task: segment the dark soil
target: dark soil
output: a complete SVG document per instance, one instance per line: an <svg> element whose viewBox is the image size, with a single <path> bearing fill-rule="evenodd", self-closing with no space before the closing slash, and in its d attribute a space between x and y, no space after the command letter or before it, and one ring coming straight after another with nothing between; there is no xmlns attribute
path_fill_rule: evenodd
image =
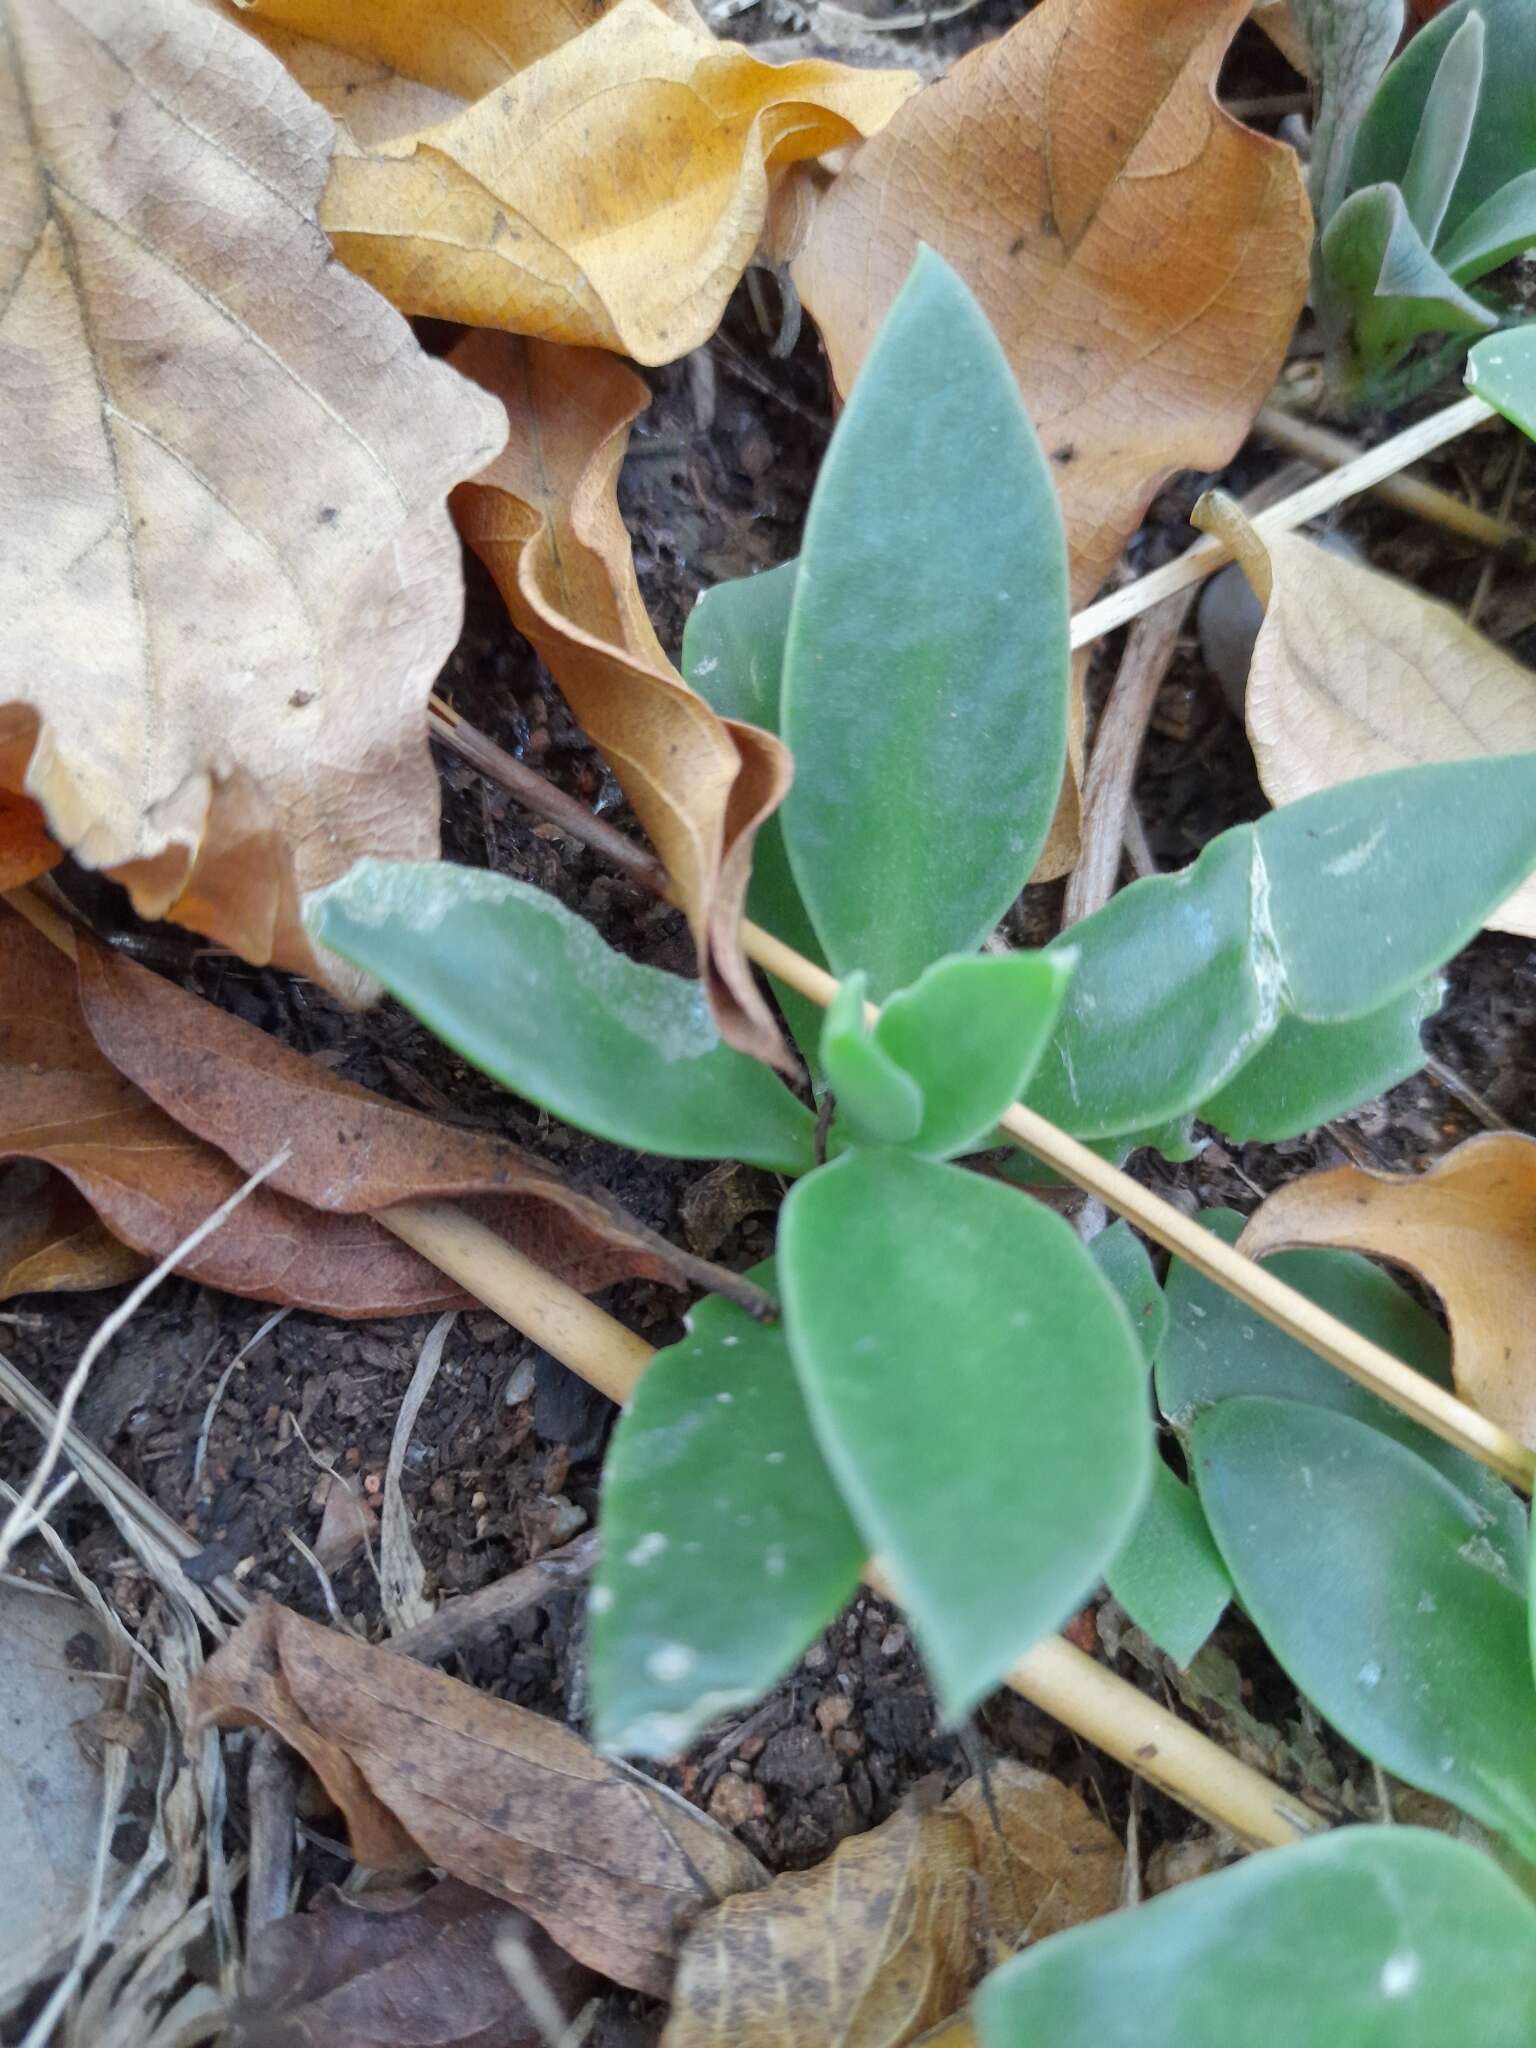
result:
<svg viewBox="0 0 1536 2048"><path fill-rule="evenodd" d="M423 1320L351 1325L291 1314L252 1351L208 1413L223 1368L270 1310L174 1280L138 1315L97 1372L80 1410L80 1427L205 1547L202 1564L324 1619L323 1591L289 1533L314 1546L333 1469L377 1498L394 1419L428 1324ZM662 639L674 653L699 590L790 557L832 421L825 369L810 328L781 361L744 290L709 348L652 376L656 402L635 433L621 488L642 582ZM942 1732L904 1625L875 1598L863 1595L765 1704L707 1739L666 1775L777 1869L812 1864L922 1788L947 1789L972 1767L960 1742ZM407 1459L406 1492L433 1596L484 1586L592 1521L610 1406L487 1311L461 1315ZM359 1082L445 1119L505 1132L583 1183L603 1185L650 1225L737 1269L770 1250L776 1184L742 1169L640 1159L563 1127L487 1082L389 1002L364 1016L346 1013L310 985L198 952L172 933L170 965L184 983ZM442 761L445 856L510 872L553 892L628 954L683 973L693 964L684 921L453 759ZM1136 796L1158 862L1181 866L1218 830L1263 808L1246 740L1190 639L1164 685ZM1392 1167L1422 1164L1479 1126L1455 1094L1423 1075L1329 1129L1276 1148L1210 1146L1184 1167L1141 1154L1133 1169L1190 1208L1219 1202L1245 1211L1277 1183L1351 1155ZM617 787L471 563L466 628L441 687L463 714L592 807L633 830ZM1536 948L1490 935L1454 964L1450 1003L1429 1030L1430 1049L1515 1127L1536 1129ZM579 1597L568 1592L521 1616L457 1667L475 1685L580 1724L584 1701ZM1014 1754L1077 1783L1121 1825L1131 1800L1127 1775L1008 1693L983 1710L971 1751ZM1479 581L1482 556L1379 505L1353 504L1343 520L1373 559L1464 605ZM6 1342L16 1364L53 1394L110 1298L20 1300ZM1237 1661L1244 1704L1259 1719L1303 1730L1296 1701L1249 1630L1230 1622L1217 1645ZM114 1531L82 1500L55 1518L76 1553L132 1606L136 1586ZM1430 470L1477 503L1497 504L1512 437L1468 441ZM1179 479L1157 504L1128 554L1136 574L1188 545L1184 516L1205 479ZM679 1334L683 1298L639 1283L611 1291L605 1304L654 1344ZM330 1574L342 1613L367 1634L380 1633L378 1586L360 1551ZM1530 660L1536 639L1512 570L1499 568L1485 620ZM994 0L918 44L944 53L997 32L1024 8ZM1242 91L1287 91L1295 82L1259 38L1243 38L1233 63ZM1148 1791L1139 1804L1143 1852L1191 1836L1190 1817ZM1360 1805L1345 1749L1310 1734L1290 1756L1324 1757L1335 1797ZM0 1471L25 1473L36 1448L26 1429L0 1424ZM723 32L792 33L792 8L751 10ZM1225 479L1241 491L1278 460L1255 444ZM1120 1669L1160 1693L1171 1675L1121 1646ZM1118 662L1118 640L1099 650L1092 689L1100 699ZM1032 891L1030 928L1054 915L1060 891ZM1536 530L1536 494L1527 486L1514 511ZM911 37L889 37L887 62L906 62ZM1093 1645L1088 1615L1073 1632Z"/></svg>

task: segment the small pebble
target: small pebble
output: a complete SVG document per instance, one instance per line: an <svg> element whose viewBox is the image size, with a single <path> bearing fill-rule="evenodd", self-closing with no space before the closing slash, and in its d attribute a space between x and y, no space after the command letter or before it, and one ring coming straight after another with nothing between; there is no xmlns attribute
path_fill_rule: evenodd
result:
<svg viewBox="0 0 1536 2048"><path fill-rule="evenodd" d="M908 1631L905 1627L898 1624L887 1630L883 1637L879 1646L879 1653L882 1658L892 1659L900 1655L906 1649L909 1639Z"/></svg>

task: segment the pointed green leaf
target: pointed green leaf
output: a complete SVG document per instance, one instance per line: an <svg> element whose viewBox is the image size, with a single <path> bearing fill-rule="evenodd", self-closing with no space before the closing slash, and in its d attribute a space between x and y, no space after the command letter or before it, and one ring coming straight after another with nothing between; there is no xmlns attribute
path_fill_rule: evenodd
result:
<svg viewBox="0 0 1536 2048"><path fill-rule="evenodd" d="M1385 1007L1353 1022L1319 1025L1284 1016L1273 1035L1200 1110L1201 1119L1238 1142L1276 1143L1317 1127L1329 1119L1378 1097L1424 1066L1421 1024L1438 1010L1444 997L1444 981L1436 976Z"/></svg>
<svg viewBox="0 0 1536 2048"><path fill-rule="evenodd" d="M1429 93L1401 186L1408 215L1426 247L1434 248L1464 163L1483 82L1486 34L1483 18L1475 12L1467 17L1447 43Z"/></svg>
<svg viewBox="0 0 1536 2048"><path fill-rule="evenodd" d="M1220 1086L1273 1028L1277 997L1272 980L1262 985L1252 971L1252 827L1240 826L1216 838L1191 867L1174 876L1157 876L1132 884L1046 949L1070 946L1079 956L1053 1043L1025 1094L1029 1105L1076 1136L1098 1138L1136 1131L1194 1108Z"/></svg>
<svg viewBox="0 0 1536 2048"><path fill-rule="evenodd" d="M1120 1219L1093 1238L1088 1247L1092 1261L1117 1294L1135 1332L1145 1367L1150 1371L1168 1335L1169 1315L1163 1291L1159 1285L1146 1246L1126 1221Z"/></svg>
<svg viewBox="0 0 1536 2048"><path fill-rule="evenodd" d="M1176 1257L1171 1261L1165 1290L1171 1325L1154 1372L1159 1405L1172 1424L1186 1434L1201 1411L1232 1396L1267 1394L1308 1402L1374 1427L1419 1455L1467 1496L1514 1581L1523 1582L1526 1535L1525 1508L1511 1489L1482 1466L1339 1372ZM1398 1359L1445 1388L1451 1385L1451 1343L1442 1326L1387 1274L1354 1252L1307 1249L1266 1258L1265 1269ZM1237 1241L1243 1220L1228 1210L1210 1210L1197 1219L1228 1243Z"/></svg>
<svg viewBox="0 0 1536 2048"><path fill-rule="evenodd" d="M595 1738L605 1749L660 1757L677 1753L716 1715L759 1698L788 1670L852 1595L866 1552L816 1445L781 1327L763 1327L735 1305L711 1296L690 1312L688 1337L656 1355L617 1426L604 1467L600 1524L604 1548L589 1602L589 1644ZM773 1286L771 1262L751 1276Z"/></svg>
<svg viewBox="0 0 1536 2048"><path fill-rule="evenodd" d="M1465 159L1441 231L1448 238L1487 199L1533 165L1532 137L1536 134L1536 11L1527 0L1457 0L1414 36L1383 79L1358 130L1350 166L1350 183L1355 189L1382 182L1402 183L1446 49L1472 14L1481 15L1486 26L1488 61Z"/></svg>
<svg viewBox="0 0 1536 2048"><path fill-rule="evenodd" d="M1141 1906L1034 1943L986 1980L975 2002L982 2048L1252 2048L1524 2048L1536 2035L1536 1908L1495 1864L1470 1846L1424 1830L1389 1826L1353 1828L1254 1857Z"/></svg>
<svg viewBox="0 0 1536 2048"><path fill-rule="evenodd" d="M1105 1574L1110 1590L1144 1631L1182 1665L1188 1664L1216 1625L1231 1596L1231 1583L1194 1493L1175 1476L1161 1456L1153 1456L1151 1489L1136 1526ZM1118 1294L1137 1334L1148 1371L1166 1341L1169 1311L1144 1244L1123 1220L1094 1237L1089 1247L1093 1261Z"/></svg>
<svg viewBox="0 0 1536 2048"><path fill-rule="evenodd" d="M1497 316L1466 293L1426 247L1410 219L1401 191L1394 185L1376 185L1351 193L1334 215L1321 241L1321 257L1331 286L1351 309L1355 350L1362 361L1375 369L1390 366L1420 334L1480 334L1497 325Z"/></svg>
<svg viewBox="0 0 1536 2048"><path fill-rule="evenodd" d="M1493 337L1477 345L1471 352L1467 376L1468 388L1536 440L1536 323Z"/></svg>
<svg viewBox="0 0 1536 2048"><path fill-rule="evenodd" d="M1438 259L1459 284L1471 283L1536 245L1536 168L1514 179L1484 202L1437 252Z"/></svg>
<svg viewBox="0 0 1536 2048"><path fill-rule="evenodd" d="M1106 1140L1185 1115L1216 1097L1270 1039L1286 1015L1311 1023L1352 1024L1405 999L1473 936L1487 915L1536 867L1536 755L1505 755L1392 771L1316 793L1219 836L1183 874L1137 881L1046 949L1070 945L1080 956L1051 1048L1026 1093L1028 1104L1078 1137ZM1359 1035L1336 1054L1340 1070L1360 1055Z"/></svg>
<svg viewBox="0 0 1536 2048"><path fill-rule="evenodd" d="M823 1016L820 1044L821 1067L836 1099L838 1116L862 1142L901 1144L916 1137L924 1115L924 1091L919 1084L870 1033L864 1017L868 978L861 973L846 977Z"/></svg>
<svg viewBox="0 0 1536 2048"><path fill-rule="evenodd" d="M635 1149L692 1158L733 1157L781 1172L802 1172L812 1161L813 1118L766 1067L726 1046L717 1035L701 985L631 961L608 947L592 927L544 893L504 876L440 863L395 864L366 860L306 903L307 925L315 939L371 974L441 1038L509 1089L579 1127Z"/></svg>
<svg viewBox="0 0 1536 2048"><path fill-rule="evenodd" d="M1536 1704L1524 1597L1488 1536L1487 1522L1463 1493L1403 1445L1353 1418L1298 1401L1245 1397L1222 1401L1199 1417L1191 1433L1191 1465L1202 1505L1244 1606L1293 1682L1351 1743L1404 1780L1457 1805L1507 1838L1528 1859L1536 1856Z"/></svg>
<svg viewBox="0 0 1536 2048"><path fill-rule="evenodd" d="M1150 1478L1151 1434L1136 1340L1123 1311L1069 1226L1049 1210L999 1183L906 1152L853 1152L796 1185L781 1214L779 1268L791 1348L818 1440L865 1541L887 1564L950 1717L961 1715L1090 1592L1135 1521Z"/></svg>
<svg viewBox="0 0 1536 2048"><path fill-rule="evenodd" d="M909 1139L914 1151L947 1158L987 1142L999 1116L1017 1100L1048 1044L1075 965L1069 948L1056 953L1024 952L992 956L956 956L933 964L912 986L886 999L874 1029L874 1043L920 1085L923 1108L921 1125Z"/></svg>
<svg viewBox="0 0 1536 2048"><path fill-rule="evenodd" d="M1283 976L1285 1008L1311 1021L1348 1021L1382 1008L1428 978L1477 933L1489 911L1524 881L1536 865L1536 754L1509 754L1433 764L1374 775L1318 792L1269 813L1253 827L1267 882L1269 921Z"/></svg>
<svg viewBox="0 0 1536 2048"><path fill-rule="evenodd" d="M1405 0L1316 0L1291 0L1291 13L1303 39L1310 61L1310 74L1319 96L1312 142L1309 185L1318 227L1325 226L1345 194L1355 132L1402 35Z"/></svg>
<svg viewBox="0 0 1536 2048"><path fill-rule="evenodd" d="M681 663L686 680L721 716L753 723L777 735L781 732L781 672L798 563L791 561L769 571L720 585L704 593L685 625ZM747 895L747 915L816 965L826 966L824 957L790 869L780 816L776 812L758 828ZM801 1053L813 1064L822 1025L819 1007L772 976L774 995Z"/></svg>
<svg viewBox="0 0 1536 2048"><path fill-rule="evenodd" d="M1232 1596L1232 1582L1195 1493L1158 1457L1154 1462L1150 1495L1130 1536L1105 1573L1109 1589L1137 1625L1180 1666L1187 1668L1220 1620Z"/></svg>
<svg viewBox="0 0 1536 2048"><path fill-rule="evenodd" d="M942 259L924 248L872 347L829 447L808 515L784 661L783 734L796 756L796 781L782 812L792 871L834 971L867 970L877 998L909 983L937 957L977 947L1026 882L1050 826L1065 762L1068 661L1066 545L1053 483L1004 354L968 289Z"/></svg>

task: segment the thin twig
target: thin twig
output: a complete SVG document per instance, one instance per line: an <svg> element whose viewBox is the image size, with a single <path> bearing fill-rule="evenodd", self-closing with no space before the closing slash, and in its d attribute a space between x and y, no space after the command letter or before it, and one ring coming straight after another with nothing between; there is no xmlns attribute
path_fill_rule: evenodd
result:
<svg viewBox="0 0 1536 2048"><path fill-rule="evenodd" d="M1522 434L1517 437L1500 503L1498 516L1501 522L1508 522L1517 498L1530 441ZM1492 592L1499 564L1497 557L1491 557L1483 563L1467 615L1467 623L1475 628Z"/></svg>
<svg viewBox="0 0 1536 2048"><path fill-rule="evenodd" d="M1430 452L1495 416L1492 408L1470 396L1429 417L1310 485L1252 522L1261 537L1291 531L1385 480ZM1073 616L1070 641L1073 649L1088 645L1178 592L1206 579L1231 558L1229 549L1207 537L1167 565L1105 597Z"/></svg>
<svg viewBox="0 0 1536 2048"><path fill-rule="evenodd" d="M425 1663L437 1662L491 1634L511 1617L582 1581L595 1565L598 1553L598 1532L587 1530L564 1546L473 1592L449 1599L428 1619L391 1637L385 1648Z"/></svg>
<svg viewBox="0 0 1536 2048"><path fill-rule="evenodd" d="M1178 593L1139 618L1130 630L1116 679L1098 723L1082 793L1081 855L1067 883L1062 914L1063 926L1070 926L1103 906L1114 892L1121 862L1132 787L1148 723L1195 598L1193 589Z"/></svg>
<svg viewBox="0 0 1536 2048"><path fill-rule="evenodd" d="M245 1359L292 1311L285 1305L264 1320L254 1334L239 1347L222 1372L206 1407L195 1448L191 1479L191 1491L194 1498L198 1496L214 1419L232 1375Z"/></svg>
<svg viewBox="0 0 1536 2048"><path fill-rule="evenodd" d="M1403 511L1496 552L1509 552L1516 561L1528 562L1536 557L1536 543L1510 522L1507 506L1498 518L1467 504L1451 493L1408 474L1392 474L1371 487L1371 494ZM1254 431L1284 451L1326 471L1336 471L1360 458L1363 451L1345 436L1273 405L1262 408L1254 421Z"/></svg>
<svg viewBox="0 0 1536 2048"><path fill-rule="evenodd" d="M194 1229L160 1263L133 1288L125 1299L106 1317L87 1344L67 1382L38 1465L0 1531L0 1568L4 1565L19 1534L43 1492L64 1447L64 1437L96 1359L165 1278L224 1223L243 1201L291 1156L286 1144Z"/></svg>

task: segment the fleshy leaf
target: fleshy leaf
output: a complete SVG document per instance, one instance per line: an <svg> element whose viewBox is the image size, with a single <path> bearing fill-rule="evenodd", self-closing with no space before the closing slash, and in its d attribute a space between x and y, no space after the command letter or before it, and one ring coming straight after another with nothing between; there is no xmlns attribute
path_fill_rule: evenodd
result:
<svg viewBox="0 0 1536 2048"><path fill-rule="evenodd" d="M615 1430L603 1472L601 1518L603 1553L588 1606L595 1737L606 1749L655 1756L675 1754L716 1715L759 1697L784 1674L853 1593L866 1551L816 1444L781 1326L763 1327L735 1305L709 1296L690 1313L688 1335L652 1360ZM771 1262L750 1276L772 1287Z"/></svg>
<svg viewBox="0 0 1536 2048"><path fill-rule="evenodd" d="M1177 1257L1170 1264L1166 1292L1171 1324L1155 1373L1159 1404L1170 1421L1184 1433L1210 1405L1235 1396L1266 1394L1304 1401L1367 1423L1415 1452L1461 1490L1484 1518L1490 1538L1515 1581L1524 1575L1526 1511L1512 1490L1474 1459L1440 1439L1285 1335ZM1450 1343L1443 1328L1385 1273L1351 1251L1282 1252L1264 1261L1268 1270L1380 1347L1443 1387L1451 1382ZM1240 1237L1243 1221L1229 1210L1205 1211L1199 1220L1230 1244Z"/></svg>
<svg viewBox="0 0 1536 2048"><path fill-rule="evenodd" d="M996 1182L902 1152L854 1151L796 1185L781 1215L779 1265L791 1349L818 1440L865 1541L888 1568L951 1718L964 1712L1089 1592L1133 1525L1148 1486L1151 1448L1142 1365L1128 1319L1069 1226L1041 1205Z"/></svg>
<svg viewBox="0 0 1536 2048"><path fill-rule="evenodd" d="M1463 167L1483 83L1486 35L1483 17L1475 12L1468 15L1446 45L1429 93L1402 184L1404 201L1412 223L1426 246L1434 249L1457 182Z"/></svg>
<svg viewBox="0 0 1536 2048"><path fill-rule="evenodd" d="M1196 1494L1158 1456L1153 1465L1151 1491L1132 1534L1105 1573L1108 1588L1140 1628L1179 1665L1188 1667L1219 1621L1232 1596L1232 1582Z"/></svg>
<svg viewBox="0 0 1536 2048"><path fill-rule="evenodd" d="M1483 16L1489 59L1463 165L1442 225L1442 239L1452 236L1482 203L1532 166L1533 83L1536 78L1536 13L1526 0L1457 0L1410 40L1381 83L1357 132L1349 175L1354 189L1386 181L1402 185L1446 48L1473 13Z"/></svg>
<svg viewBox="0 0 1536 2048"><path fill-rule="evenodd" d="M820 1043L821 1066L837 1101L838 1113L865 1142L902 1144L916 1137L924 1116L924 1091L919 1084L871 1034L864 1017L867 979L862 973L848 976L824 1014Z"/></svg>
<svg viewBox="0 0 1536 2048"><path fill-rule="evenodd" d="M1488 1538L1486 1519L1461 1492L1410 1450L1360 1421L1302 1402L1249 1396L1220 1402L1197 1419L1191 1434L1192 1469L1205 1512L1243 1604L1293 1682L1354 1746L1404 1780L1456 1805L1507 1837L1527 1860L1536 1852L1536 1706L1523 1591Z"/></svg>
<svg viewBox="0 0 1536 2048"><path fill-rule="evenodd" d="M976 2002L982 2048L1049 2042L1051 2048L1328 2048L1445 2048L1457 2041L1488 2048L1522 2048L1536 2033L1536 1910L1511 1879L1475 1849L1424 1829L1360 1826L1250 1859L1144 1905L1029 1947L986 1981Z"/></svg>
<svg viewBox="0 0 1536 2048"><path fill-rule="evenodd" d="M1349 311L1353 328L1352 345L1356 357L1370 372L1390 367L1418 336L1429 333L1480 334L1497 325L1497 315L1468 295L1428 250L1409 216L1402 192L1395 186L1382 184L1352 192L1335 213L1322 237L1321 256L1330 286Z"/></svg>
<svg viewBox="0 0 1536 2048"><path fill-rule="evenodd" d="M320 941L367 970L439 1036L505 1086L579 1126L635 1149L680 1157L733 1158L793 1174L810 1165L812 1122L809 1113L768 1069L720 1041L701 985L631 961L609 948L592 927L549 896L508 877L460 867L365 862L309 901L310 926Z"/></svg>
<svg viewBox="0 0 1536 2048"><path fill-rule="evenodd" d="M916 1152L947 1158L985 1142L997 1119L1018 1098L1048 1044L1071 975L1073 960L1065 949L1059 953L1023 952L985 957L959 956L934 963L912 986L886 999L874 1028L873 1041L919 1084L923 1105L921 1124L909 1141Z"/></svg>
<svg viewBox="0 0 1536 2048"><path fill-rule="evenodd" d="M1319 1025L1284 1016L1270 1039L1200 1110L1200 1119L1239 1142L1276 1143L1375 1099L1424 1066L1421 1026L1444 1001L1444 980L1437 976L1381 1009L1351 1022Z"/></svg>
<svg viewBox="0 0 1536 2048"><path fill-rule="evenodd" d="M1459 284L1473 281L1516 257L1536 243L1536 168L1514 179L1484 202L1438 252L1438 259Z"/></svg>
<svg viewBox="0 0 1536 2048"><path fill-rule="evenodd" d="M907 984L940 955L976 948L1025 884L1049 829L1064 771L1069 654L1065 541L1052 481L1004 355L971 294L944 261L925 249L883 327L828 448L808 516L785 650L782 731L796 758L796 779L781 813L791 867L829 962L837 972L865 969L878 999Z"/></svg>
<svg viewBox="0 0 1536 2048"><path fill-rule="evenodd" d="M1483 340L1471 351L1467 374L1468 388L1495 408L1532 438L1536 440L1536 323Z"/></svg>
<svg viewBox="0 0 1536 2048"><path fill-rule="evenodd" d="M1313 1023L1355 1023L1408 995L1440 967L1536 867L1536 752L1433 763L1368 777L1315 793L1219 836L1183 874L1135 882L1049 948L1070 944L1081 953L1053 1044L1027 1093L1030 1105L1080 1137L1109 1138L1178 1117L1210 1099L1265 1045L1286 1016ZM1316 915L1325 894L1329 916Z"/></svg>
<svg viewBox="0 0 1536 2048"><path fill-rule="evenodd" d="M1118 1220L1092 1239L1088 1248L1094 1263L1122 1302L1138 1340L1145 1365L1150 1371L1166 1340L1169 1324L1168 1307L1145 1245L1125 1220Z"/></svg>

